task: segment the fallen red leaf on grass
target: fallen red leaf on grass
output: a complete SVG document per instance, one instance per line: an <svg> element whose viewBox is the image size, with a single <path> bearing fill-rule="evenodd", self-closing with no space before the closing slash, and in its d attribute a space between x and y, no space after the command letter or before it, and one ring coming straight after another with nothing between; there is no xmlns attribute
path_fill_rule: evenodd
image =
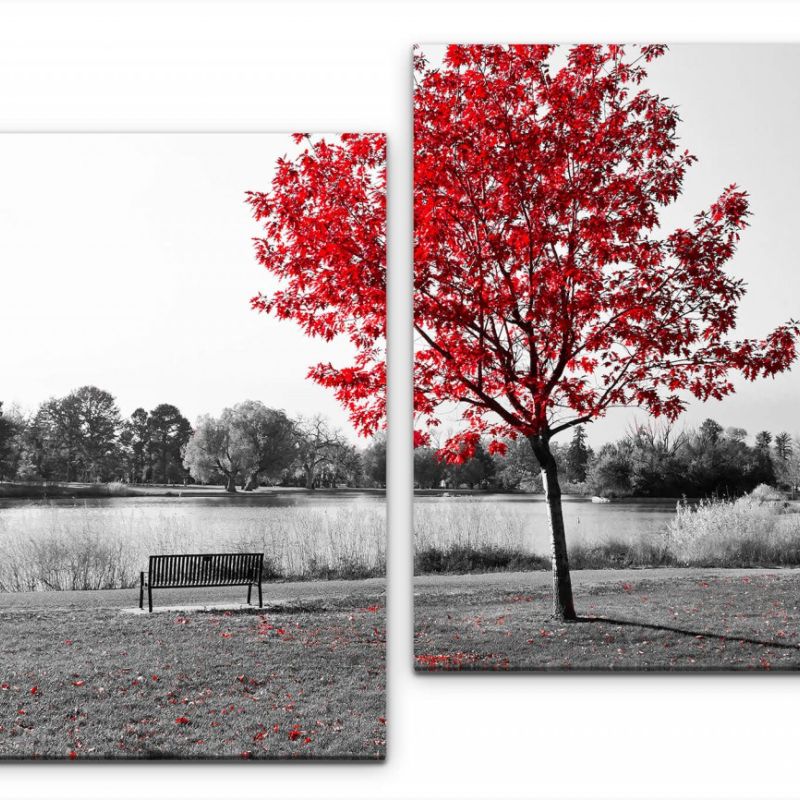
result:
<svg viewBox="0 0 800 800"><path fill-rule="evenodd" d="M175 719L175 724L185 725L190 723L190 719L184 716L180 716Z"/></svg>
<svg viewBox="0 0 800 800"><path fill-rule="evenodd" d="M78 687L85 685L85 680L81 679L74 681L72 683L73 686Z"/></svg>
<svg viewBox="0 0 800 800"><path fill-rule="evenodd" d="M78 757L76 752L73 750L74 751L69 751L69 758L70 760L74 760Z"/></svg>
<svg viewBox="0 0 800 800"><path fill-rule="evenodd" d="M288 734L289 741L295 741L303 735L303 731L301 731L299 725L294 725Z"/></svg>
<svg viewBox="0 0 800 800"><path fill-rule="evenodd" d="M39 691L38 686L33 686L32 688L31 686L30 693L31 695L35 695L39 693Z"/></svg>
<svg viewBox="0 0 800 800"><path fill-rule="evenodd" d="M241 758L244 759L249 759L253 756L251 751L242 751L241 754Z"/></svg>

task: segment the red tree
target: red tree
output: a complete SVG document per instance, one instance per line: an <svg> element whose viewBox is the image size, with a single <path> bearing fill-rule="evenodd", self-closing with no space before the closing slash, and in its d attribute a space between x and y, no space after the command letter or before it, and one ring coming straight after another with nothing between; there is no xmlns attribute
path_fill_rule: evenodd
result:
<svg viewBox="0 0 800 800"><path fill-rule="evenodd" d="M305 147L295 158L281 158L277 163L270 192L247 192L255 219L263 223L264 236L255 240L257 261L279 279L280 288L269 296L261 294L251 299L252 308L296 321L307 335L329 340L345 335L355 347L355 363L339 368L324 362L310 368L308 376L321 385L330 387L348 412L356 431L368 437L381 425L385 415L386 250L385 245L386 191L386 143L384 134L340 134L335 143L305 134L294 134L294 142Z"/></svg>
<svg viewBox="0 0 800 800"><path fill-rule="evenodd" d="M684 409L688 396L719 399L733 392L732 371L751 380L786 370L794 359L799 326L792 320L760 340L730 341L744 284L724 271L748 218L747 194L732 185L688 226L663 236L658 227L660 210L677 199L694 156L678 148L678 109L641 85L647 64L666 50L661 46L640 47L630 55L621 46L580 45L561 53L553 46L449 46L442 67L433 70L420 54L415 61L415 328L420 341L415 358L416 443L424 442L441 404L459 402L465 426L439 452L453 463L470 458L480 437L488 437L490 452L504 452L505 440L526 437L542 470L551 528L555 616L575 619L557 469L548 442L560 431L601 417L610 406L638 406L673 421Z"/></svg>

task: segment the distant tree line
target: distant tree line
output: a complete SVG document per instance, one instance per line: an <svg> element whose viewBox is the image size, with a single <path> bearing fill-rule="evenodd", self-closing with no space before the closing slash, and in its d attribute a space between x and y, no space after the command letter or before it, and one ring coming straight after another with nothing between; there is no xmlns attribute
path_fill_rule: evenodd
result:
<svg viewBox="0 0 800 800"><path fill-rule="evenodd" d="M756 433L750 445L746 429L733 427L725 428L708 418L699 428L678 433L670 426L646 425L635 426L617 441L605 444L595 452L588 444L584 427L577 427L570 442L562 445L551 443L560 473L565 476L566 490L608 496L695 497L740 495L760 484L767 484L786 491L796 492L800 486L800 442L785 432L774 434L766 430ZM495 491L542 491L540 471L526 442L520 439L509 442L505 455L489 455L483 444L479 444L474 458L460 465L449 465L438 460L435 447L418 448L414 454L415 481L418 488L480 488Z"/></svg>
<svg viewBox="0 0 800 800"><path fill-rule="evenodd" d="M93 386L83 386L62 397L49 399L28 416L17 408L5 409L0 400L0 481L119 482L134 484L168 484L198 482L222 485L229 491L251 490L264 483L311 488L342 486L383 487L386 479L386 437L377 435L366 448L356 448L322 416L290 418L284 411L270 408L258 401L245 401L225 410L218 416L202 415L194 428L175 405L163 403L149 411L139 407L127 418L123 418L112 394Z"/></svg>

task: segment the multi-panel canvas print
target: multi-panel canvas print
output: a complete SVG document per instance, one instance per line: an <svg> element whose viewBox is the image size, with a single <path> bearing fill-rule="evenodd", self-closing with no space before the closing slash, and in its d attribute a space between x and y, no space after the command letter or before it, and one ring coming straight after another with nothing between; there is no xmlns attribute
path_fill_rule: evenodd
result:
<svg viewBox="0 0 800 800"><path fill-rule="evenodd" d="M0 139L0 602L0 757L10 759L383 759L385 751L385 137L380 134L304 134L3 135Z"/></svg>
<svg viewBox="0 0 800 800"><path fill-rule="evenodd" d="M791 670L800 667L800 534L797 346L800 286L794 235L800 174L794 143L800 120L800 47L787 45L431 45L414 50L415 364L415 662L417 670Z"/></svg>

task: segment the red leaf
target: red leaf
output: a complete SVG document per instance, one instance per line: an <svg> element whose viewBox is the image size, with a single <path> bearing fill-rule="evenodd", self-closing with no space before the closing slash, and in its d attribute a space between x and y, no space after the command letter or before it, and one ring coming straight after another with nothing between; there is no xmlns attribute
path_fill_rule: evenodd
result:
<svg viewBox="0 0 800 800"><path fill-rule="evenodd" d="M686 228L669 231L663 210L679 198L695 156L680 148L680 98L668 98L654 75L652 87L642 83L654 58L681 58L660 46L579 45L559 47L547 45L450 45L441 63L429 64L423 54L414 61L414 325L418 342L414 357L415 446L444 419L458 431L437 450L442 461L461 466L479 456L501 456L513 439L535 440L542 459L551 435L605 415L614 406L639 406L652 416L676 420L691 398L719 400L733 393L735 373L750 381L787 371L797 359L800 324L791 319L760 338L735 341L732 335L745 286L728 270L749 217L748 195L733 184L723 188L716 201ZM261 257L274 264L268 248Z"/></svg>

